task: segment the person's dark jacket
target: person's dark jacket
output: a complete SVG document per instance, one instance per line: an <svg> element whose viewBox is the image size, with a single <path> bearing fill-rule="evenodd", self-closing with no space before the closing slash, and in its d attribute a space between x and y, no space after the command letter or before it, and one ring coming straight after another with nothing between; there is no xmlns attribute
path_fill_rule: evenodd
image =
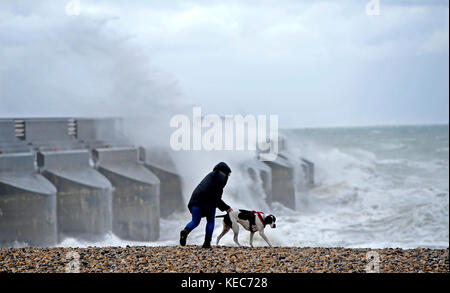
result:
<svg viewBox="0 0 450 293"><path fill-rule="evenodd" d="M225 211L231 208L222 200L223 187L224 188L227 182L228 178L228 174L232 172L227 163L221 162L214 167L213 171L208 174L200 183L195 189L192 194L191 198L188 204L189 211L193 205L210 204L215 206L222 211Z"/></svg>

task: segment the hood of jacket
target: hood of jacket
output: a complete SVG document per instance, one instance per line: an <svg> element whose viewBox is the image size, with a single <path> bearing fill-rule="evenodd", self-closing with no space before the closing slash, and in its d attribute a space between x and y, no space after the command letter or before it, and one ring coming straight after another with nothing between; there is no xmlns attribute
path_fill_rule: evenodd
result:
<svg viewBox="0 0 450 293"><path fill-rule="evenodd" d="M216 171L217 170L222 172L227 175L232 172L231 171L230 167L226 164L227 163L221 162L219 163L214 167L213 171Z"/></svg>

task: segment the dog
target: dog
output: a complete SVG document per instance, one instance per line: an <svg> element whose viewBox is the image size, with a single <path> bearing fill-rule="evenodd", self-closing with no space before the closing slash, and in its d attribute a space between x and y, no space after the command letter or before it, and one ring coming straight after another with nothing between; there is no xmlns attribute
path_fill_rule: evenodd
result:
<svg viewBox="0 0 450 293"><path fill-rule="evenodd" d="M272 246L264 233L264 229L266 225L270 225L271 228L276 228L276 219L274 215L265 215L261 212L242 210L237 211L233 210L225 215L220 215L215 217L217 218L224 217L223 226L223 230L217 239L216 244L217 246L221 238L231 229L233 230L234 234L234 241L238 246L242 246L241 245L238 240L239 224L243 226L244 229L250 231L250 246L253 247L253 237L255 232L259 232L261 236L267 243L271 248Z"/></svg>

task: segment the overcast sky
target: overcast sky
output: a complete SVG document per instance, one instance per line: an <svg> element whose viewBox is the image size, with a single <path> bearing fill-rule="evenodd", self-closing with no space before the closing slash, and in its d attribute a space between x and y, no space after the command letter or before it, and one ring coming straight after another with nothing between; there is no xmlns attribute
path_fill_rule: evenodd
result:
<svg viewBox="0 0 450 293"><path fill-rule="evenodd" d="M340 1L301 1L295 0L263 1L130 1L80 0L80 10L66 10L67 1L36 1L0 0L0 116L48 116L112 114L140 111L148 113L159 107L172 107L180 103L201 105L203 114L278 114L280 127L293 127L400 124L449 123L449 1L396 1L380 0L379 15L368 15L366 9L368 0Z"/></svg>

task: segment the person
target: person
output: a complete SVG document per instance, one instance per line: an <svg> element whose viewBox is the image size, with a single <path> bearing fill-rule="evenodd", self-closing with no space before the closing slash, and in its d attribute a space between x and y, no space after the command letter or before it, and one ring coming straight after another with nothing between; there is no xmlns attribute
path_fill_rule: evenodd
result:
<svg viewBox="0 0 450 293"><path fill-rule="evenodd" d="M211 241L214 228L215 220L216 207L228 213L232 211L231 207L222 200L223 189L227 183L228 178L231 174L231 170L227 164L223 162L219 162L214 168L198 185L194 190L188 204L188 209L192 215L192 219L180 233L180 245L185 247L188 234L199 225L201 218L206 217L207 221L203 248L211 248Z"/></svg>

